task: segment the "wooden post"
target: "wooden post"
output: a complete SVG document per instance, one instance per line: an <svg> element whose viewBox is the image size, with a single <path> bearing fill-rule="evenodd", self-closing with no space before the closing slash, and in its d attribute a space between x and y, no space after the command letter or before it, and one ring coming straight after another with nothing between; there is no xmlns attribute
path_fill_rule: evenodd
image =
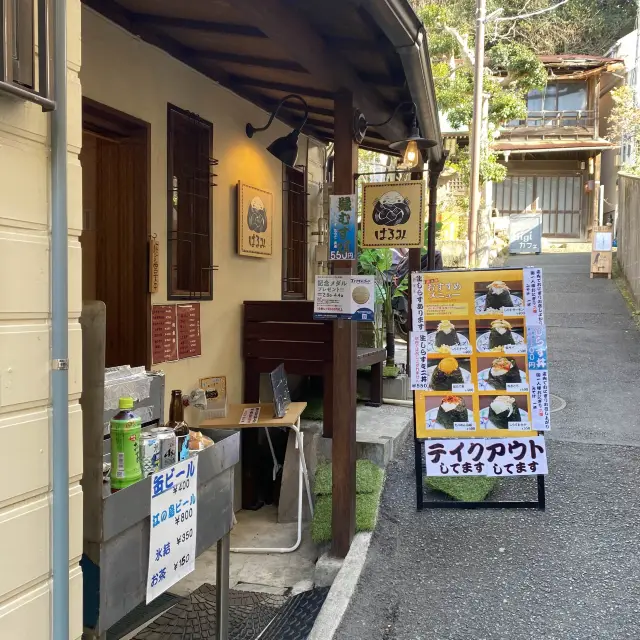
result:
<svg viewBox="0 0 640 640"><path fill-rule="evenodd" d="M349 320L338 320L333 323L333 428L332 451L332 555L344 558L349 550L355 531L355 509L356 483L355 479L356 443L356 323ZM352 134L353 110L353 97L350 91L342 90L335 95L335 106L334 195L354 193L354 180L358 165L357 147ZM356 272L356 261L333 262L333 273L349 275Z"/></svg>

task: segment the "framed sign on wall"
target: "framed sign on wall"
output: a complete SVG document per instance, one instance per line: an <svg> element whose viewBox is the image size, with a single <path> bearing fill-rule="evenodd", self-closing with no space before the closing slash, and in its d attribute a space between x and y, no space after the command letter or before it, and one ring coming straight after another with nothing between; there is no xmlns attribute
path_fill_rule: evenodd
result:
<svg viewBox="0 0 640 640"><path fill-rule="evenodd" d="M238 254L251 257L264 258L272 257L273 229L273 193L238 181L238 209L237 213L238 227Z"/></svg>
<svg viewBox="0 0 640 640"><path fill-rule="evenodd" d="M424 181L417 181L374 183L363 184L362 239L362 247L408 247L421 248L424 243L424 200L425 188Z"/></svg>

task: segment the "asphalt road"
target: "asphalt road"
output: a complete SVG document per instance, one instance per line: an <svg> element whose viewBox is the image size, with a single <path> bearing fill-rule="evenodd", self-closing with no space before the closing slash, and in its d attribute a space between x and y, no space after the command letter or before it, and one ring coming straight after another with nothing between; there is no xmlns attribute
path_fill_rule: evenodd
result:
<svg viewBox="0 0 640 640"><path fill-rule="evenodd" d="M550 474L547 479L547 512L516 510L416 510L412 442L408 443L399 459L389 466L379 521L360 582L336 637L340 640L617 640L640 637L640 447L640 413L637 408L640 361L640 336L614 281L589 279L587 254L564 254L514 260L512 264L537 264L544 268L546 319L548 328L551 392L567 401L566 408L552 415L552 432L548 434ZM497 494L533 498L535 490L532 479L518 479L502 485Z"/></svg>

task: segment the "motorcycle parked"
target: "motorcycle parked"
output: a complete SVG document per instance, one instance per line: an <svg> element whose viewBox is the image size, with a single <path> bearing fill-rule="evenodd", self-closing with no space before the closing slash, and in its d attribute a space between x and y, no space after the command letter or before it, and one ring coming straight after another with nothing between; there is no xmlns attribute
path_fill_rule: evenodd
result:
<svg viewBox="0 0 640 640"><path fill-rule="evenodd" d="M392 296L392 303L395 326L398 334L402 337L406 339L410 328L408 325L408 318L410 287L402 287L398 295ZM404 279L408 277L409 269L409 258L407 254L394 268L389 270L385 273L387 277L392 279L394 285L393 290L397 290L400 286ZM435 254L435 270L443 270L442 253L436 249ZM421 262L420 271L428 271L428 257L426 253L421 257Z"/></svg>

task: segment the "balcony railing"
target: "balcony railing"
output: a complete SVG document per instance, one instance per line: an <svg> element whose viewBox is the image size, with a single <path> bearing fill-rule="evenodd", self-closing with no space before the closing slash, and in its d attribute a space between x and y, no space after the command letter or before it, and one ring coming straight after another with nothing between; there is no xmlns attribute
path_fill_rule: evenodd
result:
<svg viewBox="0 0 640 640"><path fill-rule="evenodd" d="M535 132L529 131L527 132L543 135L550 130L559 130L572 129L571 133L581 133L575 130L583 130L584 133L592 133L595 128L596 122L595 111L591 110L564 110L562 111L529 111L526 119L512 121L504 125L503 129L510 133L516 133L524 130L539 129Z"/></svg>

